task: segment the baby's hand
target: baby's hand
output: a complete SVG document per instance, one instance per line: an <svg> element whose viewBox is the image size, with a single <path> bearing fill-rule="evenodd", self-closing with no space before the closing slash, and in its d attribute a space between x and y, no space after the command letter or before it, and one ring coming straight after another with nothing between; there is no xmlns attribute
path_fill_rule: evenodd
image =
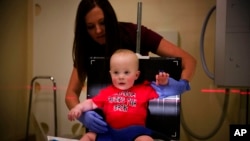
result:
<svg viewBox="0 0 250 141"><path fill-rule="evenodd" d="M68 119L71 121L73 121L77 119L81 116L82 112L81 110L77 108L73 108L73 110L72 108L68 114Z"/></svg>
<svg viewBox="0 0 250 141"><path fill-rule="evenodd" d="M164 72L158 72L160 73L156 75L156 85L164 85L168 84L168 82L169 74Z"/></svg>

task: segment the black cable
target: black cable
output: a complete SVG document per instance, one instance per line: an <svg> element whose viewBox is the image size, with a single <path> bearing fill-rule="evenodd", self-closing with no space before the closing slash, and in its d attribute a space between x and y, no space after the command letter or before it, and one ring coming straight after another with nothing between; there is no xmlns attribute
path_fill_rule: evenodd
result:
<svg viewBox="0 0 250 141"><path fill-rule="evenodd" d="M205 59L204 50L204 38L207 25L208 22L211 15L212 15L213 11L215 11L216 7L217 6L213 6L209 11L206 17L202 27L200 42L200 54L202 66L205 72L209 78L214 79L214 74L213 74L208 70Z"/></svg>

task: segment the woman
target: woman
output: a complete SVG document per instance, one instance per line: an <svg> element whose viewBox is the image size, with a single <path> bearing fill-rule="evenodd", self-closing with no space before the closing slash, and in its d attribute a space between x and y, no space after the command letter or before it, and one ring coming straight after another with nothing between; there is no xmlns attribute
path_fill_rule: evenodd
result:
<svg viewBox="0 0 250 141"><path fill-rule="evenodd" d="M65 98L66 103L69 109L71 109L79 103L79 96L88 73L89 63L89 57L94 56L102 56L109 57L120 46L131 50L136 51L136 37L137 25L131 23L119 22L117 20L116 15L111 5L108 0L82 0L78 7L75 26L75 34L73 48L73 57L74 65ZM149 50L150 51L164 57L181 57L182 61L182 69L181 79L178 81L171 79L175 83L170 83L170 80L168 86L171 91L178 93L181 89L183 93L186 89L194 74L196 65L196 60L191 55L168 41L158 34L151 30L143 26L141 28L141 49L140 51L141 55L148 55ZM106 124L98 114L92 111L89 111L82 115L79 120L89 129L99 133L107 131Z"/></svg>

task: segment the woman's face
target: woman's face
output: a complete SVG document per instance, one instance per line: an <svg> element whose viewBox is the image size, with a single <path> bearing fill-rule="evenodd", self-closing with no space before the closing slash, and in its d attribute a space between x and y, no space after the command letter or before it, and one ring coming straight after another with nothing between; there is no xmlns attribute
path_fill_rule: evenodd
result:
<svg viewBox="0 0 250 141"><path fill-rule="evenodd" d="M98 43L102 45L105 44L105 33L104 16L103 11L97 6L87 13L87 14L85 18L86 26L88 32L92 39Z"/></svg>

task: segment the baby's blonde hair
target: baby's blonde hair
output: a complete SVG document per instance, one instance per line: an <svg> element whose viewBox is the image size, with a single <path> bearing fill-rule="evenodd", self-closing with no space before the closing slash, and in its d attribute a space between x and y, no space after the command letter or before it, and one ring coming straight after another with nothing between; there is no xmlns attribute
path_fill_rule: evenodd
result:
<svg viewBox="0 0 250 141"><path fill-rule="evenodd" d="M135 65L136 64L138 70L139 66L139 61L137 55L132 50L126 49L119 49L115 51L111 57L110 60L114 59L114 57L119 56L130 57L133 62L134 60Z"/></svg>

